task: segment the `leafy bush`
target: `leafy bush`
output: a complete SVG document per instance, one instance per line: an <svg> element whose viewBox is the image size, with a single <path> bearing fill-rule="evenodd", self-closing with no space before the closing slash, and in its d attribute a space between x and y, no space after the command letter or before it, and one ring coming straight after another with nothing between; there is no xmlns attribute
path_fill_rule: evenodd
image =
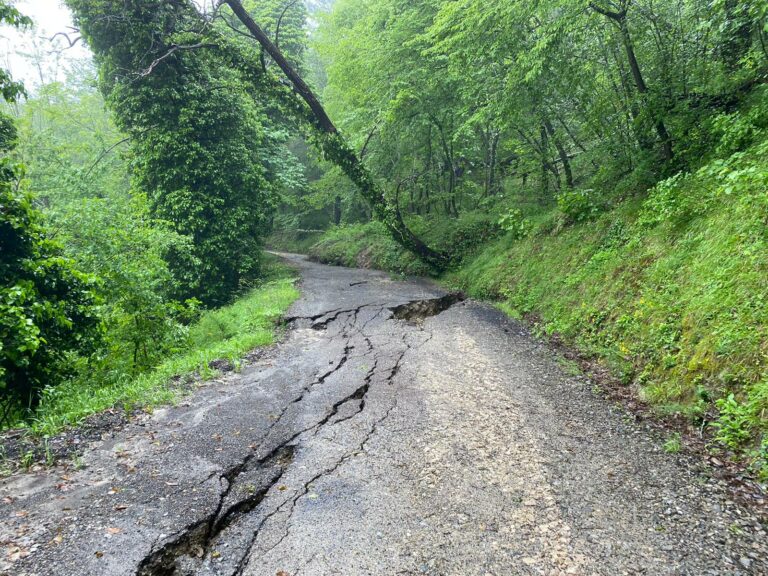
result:
<svg viewBox="0 0 768 576"><path fill-rule="evenodd" d="M76 424L89 415L116 406L121 406L127 409L172 401L196 378L205 378L215 376L217 361L224 360L237 369L243 356L255 348L274 343L277 331L276 322L299 294L295 286L294 272L281 264L267 267L267 279L231 305L218 310L204 312L200 319L190 325L178 350L152 369L136 376L124 372L111 381L102 380L98 375L84 372L56 387L46 388L31 426L38 434L54 434L64 426Z"/></svg>
<svg viewBox="0 0 768 576"><path fill-rule="evenodd" d="M59 381L72 370L67 361L68 354L92 350L98 336L93 279L75 268L71 260L64 258L61 246L47 238L41 215L33 206L30 196L17 192L12 184L14 172L5 159L0 165L0 292L0 405L3 409L0 419L7 421L15 410L29 410L37 405L39 392L50 383Z"/></svg>
<svg viewBox="0 0 768 576"><path fill-rule="evenodd" d="M431 272L428 266L424 264L394 241L384 225L378 222L335 227L328 230L319 241L308 251L312 258L324 263L355 267L374 268L404 274L426 275Z"/></svg>
<svg viewBox="0 0 768 576"><path fill-rule="evenodd" d="M594 197L594 190L582 189L564 191L557 196L557 204L560 211L566 219L567 223L575 223L582 222L594 219L600 212L600 207Z"/></svg>
<svg viewBox="0 0 768 576"><path fill-rule="evenodd" d="M108 198L84 198L58 207L56 221L69 256L75 260L80 268L101 279L99 291L103 301L101 308L105 329L105 344L99 351L98 357L91 360L90 370L98 370L107 381L115 375L137 374L152 368L166 357L179 349L186 336L186 325L197 317L198 301L177 302L173 298L174 278L167 263L168 252L189 253L191 249L189 239L178 235L161 222L154 222L149 216L145 198L140 195L129 196L116 194Z"/></svg>
<svg viewBox="0 0 768 576"><path fill-rule="evenodd" d="M478 213L470 213L457 220L449 220L443 224L438 224L435 230L428 234L435 245L449 254L454 261L459 261L483 244L488 242L498 237L501 230L498 220L486 214Z"/></svg>
<svg viewBox="0 0 768 576"><path fill-rule="evenodd" d="M499 221L499 227L516 239L520 239L524 238L530 234L532 230L532 225L530 221L524 217L522 211L518 209L512 209L501 217Z"/></svg>

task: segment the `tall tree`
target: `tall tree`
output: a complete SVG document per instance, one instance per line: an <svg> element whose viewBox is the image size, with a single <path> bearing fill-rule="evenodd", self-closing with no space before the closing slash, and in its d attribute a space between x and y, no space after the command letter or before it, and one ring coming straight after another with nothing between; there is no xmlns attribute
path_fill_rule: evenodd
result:
<svg viewBox="0 0 768 576"><path fill-rule="evenodd" d="M169 261L178 281L178 297L196 297L211 305L226 303L239 288L243 280L258 276L261 244L268 228L274 204L273 191L263 159L268 145L264 113L249 96L242 78L207 45L204 35L207 26L188 2L179 0L68 0L78 26L95 54L101 77L101 86L122 130L131 136L133 144L135 186L148 194L154 217L171 222L178 233L193 238L193 258L172 251Z"/></svg>

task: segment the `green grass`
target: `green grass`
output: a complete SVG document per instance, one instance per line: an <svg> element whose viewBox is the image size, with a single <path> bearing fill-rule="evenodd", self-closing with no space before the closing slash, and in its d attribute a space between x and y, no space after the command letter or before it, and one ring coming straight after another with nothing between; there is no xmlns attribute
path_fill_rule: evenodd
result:
<svg viewBox="0 0 768 576"><path fill-rule="evenodd" d="M83 379L68 382L47 391L31 425L32 433L49 436L69 425L76 425L88 416L118 406L129 409L136 407L149 407L175 402L183 392L183 381L192 381L197 378L207 379L216 375L208 365L215 360L226 359L237 367L241 358L251 350L274 343L279 330L277 321L299 295L294 272L280 265L273 275L273 279L254 289L231 305L220 309L206 312L190 329L185 349L161 364L151 372L134 377L126 376L119 378L115 384L105 385Z"/></svg>
<svg viewBox="0 0 768 576"><path fill-rule="evenodd" d="M379 269L403 275L434 275L434 271L394 241L384 225L377 222L336 227L327 231L308 251L309 255L320 262L344 266ZM407 224L429 245L443 250L452 258L459 261L475 251L486 242L499 236L501 229L498 224L498 217L485 211L480 210L463 214L462 219L449 219L428 220L412 215Z"/></svg>
<svg viewBox="0 0 768 576"><path fill-rule="evenodd" d="M665 442L663 446L664 450L668 453L673 454L679 453L682 449L682 438L680 433L673 433Z"/></svg>
<svg viewBox="0 0 768 576"><path fill-rule="evenodd" d="M431 270L410 253L401 248L392 238L383 225L377 222L366 224L358 224L332 228L315 244L309 249L309 255L314 259L324 263L343 266L380 269L398 274L417 275L427 275Z"/></svg>

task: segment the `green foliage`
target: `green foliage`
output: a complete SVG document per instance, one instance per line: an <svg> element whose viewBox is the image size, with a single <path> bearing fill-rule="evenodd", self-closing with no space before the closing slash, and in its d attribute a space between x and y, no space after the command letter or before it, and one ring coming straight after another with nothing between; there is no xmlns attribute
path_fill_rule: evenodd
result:
<svg viewBox="0 0 768 576"><path fill-rule="evenodd" d="M175 350L184 337L192 308L174 301L175 281L166 260L170 252L190 254L192 248L188 239L173 232L170 225L151 218L146 198L140 193L131 194L128 174L129 166L123 138L111 121L101 98L91 85L88 69L79 83L73 81L68 85L54 84L41 87L36 95L20 106L18 154L28 165L23 184L43 206L66 256L75 261L79 269L99 278L98 292L102 300L98 310L104 330L101 344L93 355L81 349L79 357L71 359L73 369L91 372L108 383L128 374L137 374L152 368Z"/></svg>
<svg viewBox="0 0 768 576"><path fill-rule="evenodd" d="M270 266L266 281L228 307L203 313L199 320L191 325L179 349L152 370L137 376L126 374L114 381L106 382L91 374L85 373L59 386L46 390L31 427L33 431L42 435L55 433L65 426L76 424L89 415L118 405L129 410L138 407L147 407L173 401L188 389L191 382L198 378L210 378L216 374L215 361L226 360L233 366L238 366L242 357L254 348L274 344L277 332L276 322L298 296L292 272L281 266Z"/></svg>
<svg viewBox="0 0 768 576"><path fill-rule="evenodd" d="M0 112L0 411L0 424L5 424L36 406L43 387L62 378L71 371L67 358L76 351L86 351L92 348L98 338L98 321L95 311L94 279L76 268L73 262L65 257L61 246L49 238L42 215L33 205L32 197L18 188L25 167L13 163L8 154L16 147L17 133L13 123L4 113ZM0 22L16 27L29 25L31 21L5 2L0 2ZM14 102L24 90L3 70L0 74L0 91L5 101Z"/></svg>
<svg viewBox="0 0 768 576"><path fill-rule="evenodd" d="M15 7L5 0L0 0L0 26L7 25L16 28L26 28L32 25L31 19L19 12ZM10 74L7 70L0 68L0 98L6 102L15 102L26 93L22 83L14 81ZM0 127L4 130L7 124L7 120L3 119L0 122ZM3 134L0 132L0 142L4 139Z"/></svg>
<svg viewBox="0 0 768 576"><path fill-rule="evenodd" d="M419 227L423 234L433 245L437 246L450 255L452 261L459 262L468 255L484 244L498 237L501 231L499 223L491 216L480 211L474 211L466 214L458 220L448 220L430 225L423 221Z"/></svg>
<svg viewBox="0 0 768 576"><path fill-rule="evenodd" d="M720 441L751 456L757 468L765 471L766 397L768 369L764 352L768 322L768 289L764 280L768 265L768 249L765 222L768 217L768 145L762 135L746 150L712 160L694 172L663 180L644 198L631 199L595 216L593 220L554 230L548 225L553 211L546 207L528 216L536 227L532 235L521 240L512 232L488 246L450 278L474 296L496 299L517 315L535 313L542 321L542 330L600 358L627 383L635 385L643 397L664 412L682 413L695 419L704 418L715 402L721 413L717 434Z"/></svg>
<svg viewBox="0 0 768 576"><path fill-rule="evenodd" d="M86 351L92 348L97 337L97 320L94 308L94 282L92 278L76 269L71 260L64 257L61 246L47 238L41 215L33 206L31 196L14 190L14 172L6 158L0 161L0 305L0 404L3 409L2 420L8 420L15 410L33 408L37 405L39 392L48 384L59 380L71 371L67 357L75 351Z"/></svg>
<svg viewBox="0 0 768 576"><path fill-rule="evenodd" d="M268 238L267 244L269 248L285 252L301 254L305 254L318 242L322 239L324 231L279 229Z"/></svg>
<svg viewBox="0 0 768 576"><path fill-rule="evenodd" d="M682 439L680 433L673 433L664 444L664 451L671 454L675 454L680 452L682 448Z"/></svg>
<svg viewBox="0 0 768 576"><path fill-rule="evenodd" d="M192 239L193 254L172 250L167 256L176 280L179 299L197 298L210 305L226 303L243 283L259 275L260 250L274 206L274 192L268 167L261 157L267 156L273 133L266 131L266 113L255 103L240 72L229 67L212 45L188 50L174 50L173 46L204 43L205 37L185 31L197 29L200 17L191 5L150 0L108 0L90 1L72 0L68 3L99 64L102 89L121 129L132 137L134 185L147 194L152 216L171 223L174 231Z"/></svg>
<svg viewBox="0 0 768 576"><path fill-rule="evenodd" d="M351 267L374 268L390 271L399 274L425 275L430 273L430 268L394 241L384 225L378 222L366 224L349 225L331 228L309 251L310 257L324 263Z"/></svg>
<svg viewBox="0 0 768 576"><path fill-rule="evenodd" d="M565 191L557 196L557 204L560 211L563 215L568 223L577 223L591 220L599 214L600 208L594 197L596 192L592 190L581 189Z"/></svg>
<svg viewBox="0 0 768 576"><path fill-rule="evenodd" d="M244 0L243 5L270 38L274 39L277 46L296 70L302 72L304 71L307 46L307 23L308 15L306 3L302 1L282 0ZM241 22L232 22L233 26L239 30L244 31Z"/></svg>
<svg viewBox="0 0 768 576"><path fill-rule="evenodd" d="M499 221L499 225L502 230L516 239L523 239L531 233L532 227L530 220L524 217L522 210L518 209L512 209L502 216Z"/></svg>

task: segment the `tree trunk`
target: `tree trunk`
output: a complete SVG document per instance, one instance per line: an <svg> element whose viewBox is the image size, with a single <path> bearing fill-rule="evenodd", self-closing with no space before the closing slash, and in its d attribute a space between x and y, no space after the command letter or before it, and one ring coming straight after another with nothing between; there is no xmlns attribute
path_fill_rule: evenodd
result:
<svg viewBox="0 0 768 576"><path fill-rule="evenodd" d="M549 164L547 156L547 152L549 145L547 132L543 124L540 129L541 144L540 148L541 160L541 191L542 201L549 197L549 191L548 168Z"/></svg>
<svg viewBox="0 0 768 576"><path fill-rule="evenodd" d="M295 91L308 107L311 115L306 118L315 128L319 134L317 143L328 159L337 164L356 185L371 206L375 216L385 224L392 234L395 240L429 264L437 268L443 268L449 264L449 257L445 254L429 247L409 229L403 220L399 209L387 201L383 193L376 184L373 177L357 155L338 131L316 96L290 64L281 52L247 12L239 0L223 0L263 49L274 61L291 83Z"/></svg>
<svg viewBox="0 0 768 576"><path fill-rule="evenodd" d="M334 200L334 212L333 217L334 223L337 227L341 224L342 212L342 197L337 195Z"/></svg>
<svg viewBox="0 0 768 576"><path fill-rule="evenodd" d="M638 91L646 101L645 104L648 113L652 114L657 134L662 144L662 153L664 160L668 162L672 160L673 155L672 141L664 122L661 116L648 109L649 108L647 100L648 89L643 76L637 59L626 19L626 15L624 15L619 23L622 39L629 63L631 72Z"/></svg>
<svg viewBox="0 0 768 576"><path fill-rule="evenodd" d="M498 148L500 137L500 133L495 130L489 130L486 139L486 166L485 189L485 197L495 196L498 192L497 180L496 175L496 171L498 160Z"/></svg>
<svg viewBox="0 0 768 576"><path fill-rule="evenodd" d="M546 130L552 139L558 153L558 155L563 166L563 170L565 174L567 188L574 188L574 180L569 157L561 142L556 136L555 129L549 119L545 119L544 123Z"/></svg>
<svg viewBox="0 0 768 576"><path fill-rule="evenodd" d="M636 56L627 20L627 10L626 5L621 11L615 12L606 9L590 1L590 8L613 21L619 29L622 41L636 88L645 105L646 111L653 119L655 128L662 145L662 155L666 162L671 161L674 155L671 138L662 117L650 109L650 105L647 96L649 91Z"/></svg>
<svg viewBox="0 0 768 576"><path fill-rule="evenodd" d="M738 70L742 58L748 52L752 42L752 22L747 11L747 2L740 0L725 0L724 5L725 18L727 23L725 31L726 37L722 46L723 59L730 70Z"/></svg>

